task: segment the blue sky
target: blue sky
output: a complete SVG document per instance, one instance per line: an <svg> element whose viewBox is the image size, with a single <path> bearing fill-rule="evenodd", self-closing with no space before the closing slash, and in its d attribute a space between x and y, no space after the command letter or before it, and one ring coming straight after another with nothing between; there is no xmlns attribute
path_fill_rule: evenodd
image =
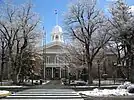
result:
<svg viewBox="0 0 134 100"><path fill-rule="evenodd" d="M67 4L68 4L70 0L31 0L34 5L34 11L38 13L40 16L42 20L43 25L47 34L47 40L46 38L47 43L51 41L51 37L49 36L51 36L51 32L53 28L56 24L56 18L55 11L57 8L58 14L58 23L61 27L63 24L62 25L63 21L63 14L66 10L67 12ZM12 0L13 2L17 4L21 4L27 1L28 0Z"/></svg>
<svg viewBox="0 0 134 100"><path fill-rule="evenodd" d="M56 18L54 12L56 8L58 10L58 14L59 22L58 22L60 26L63 26L63 13L67 11L67 7L69 3L70 2L74 0L31 0L34 5L34 11L38 13L40 16L42 20L43 25L47 33L47 43L50 42L50 38L51 32L53 28L56 24ZM105 11L106 11L107 8L109 3L116 1L117 0L98 0L98 4L97 6L101 9ZM17 4L21 4L26 2L29 0L10 0L14 2L13 3ZM134 5L134 4L133 0L126 0L126 1L130 6ZM3 0L0 0L1 1Z"/></svg>

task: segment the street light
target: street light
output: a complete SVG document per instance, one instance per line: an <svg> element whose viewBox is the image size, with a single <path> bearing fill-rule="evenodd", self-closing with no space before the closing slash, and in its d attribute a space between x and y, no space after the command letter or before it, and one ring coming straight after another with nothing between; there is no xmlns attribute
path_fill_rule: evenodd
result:
<svg viewBox="0 0 134 100"><path fill-rule="evenodd" d="M115 80L117 72L116 74L116 67L119 65L115 62L113 62L113 66L115 70L114 73L113 77L114 83L115 85Z"/></svg>
<svg viewBox="0 0 134 100"><path fill-rule="evenodd" d="M34 77L33 73L34 73L32 68L32 86L33 84L33 75ZM32 67L33 67L33 66L32 65Z"/></svg>
<svg viewBox="0 0 134 100"><path fill-rule="evenodd" d="M100 88L101 83L100 72L100 61L99 60L97 61L98 67L98 76L99 82L98 87Z"/></svg>

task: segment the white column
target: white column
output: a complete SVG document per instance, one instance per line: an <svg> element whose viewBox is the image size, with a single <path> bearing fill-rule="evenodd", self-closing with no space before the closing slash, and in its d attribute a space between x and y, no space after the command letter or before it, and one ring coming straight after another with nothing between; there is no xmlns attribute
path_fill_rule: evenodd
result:
<svg viewBox="0 0 134 100"><path fill-rule="evenodd" d="M52 68L52 79L53 77L53 66Z"/></svg>
<svg viewBox="0 0 134 100"><path fill-rule="evenodd" d="M61 66L60 68L60 79L61 77Z"/></svg>

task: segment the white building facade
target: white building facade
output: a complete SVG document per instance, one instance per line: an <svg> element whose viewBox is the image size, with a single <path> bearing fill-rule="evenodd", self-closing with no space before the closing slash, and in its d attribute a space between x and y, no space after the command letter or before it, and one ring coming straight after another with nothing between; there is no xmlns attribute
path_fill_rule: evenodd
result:
<svg viewBox="0 0 134 100"><path fill-rule="evenodd" d="M69 73L68 64L63 61L60 61L61 54L62 56L64 52L63 47L64 46L63 35L62 28L58 25L56 25L53 29L51 35L51 42L44 47L45 49L45 56L46 60L45 58L44 71L44 78L47 79L58 79L66 77L68 74Z"/></svg>

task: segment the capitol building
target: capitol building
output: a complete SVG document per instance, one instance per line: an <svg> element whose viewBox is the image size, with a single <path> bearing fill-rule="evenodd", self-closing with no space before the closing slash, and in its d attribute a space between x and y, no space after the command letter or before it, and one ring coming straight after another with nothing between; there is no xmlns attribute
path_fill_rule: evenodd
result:
<svg viewBox="0 0 134 100"><path fill-rule="evenodd" d="M87 66L79 62L74 64L70 63L75 61L77 62L76 59L72 59L72 62L67 61L67 59L65 59L66 55L68 55L69 51L68 52L67 46L64 42L63 37L63 33L62 28L58 25L57 25L52 29L51 36L51 42L45 45L44 44L44 48L45 54L44 52L45 57L44 66L44 78L50 80L52 79L55 80L63 78L67 78L69 76L69 72L71 74L75 73L77 80L79 77L80 72L81 72L84 67L87 68ZM108 75L108 77L112 77L113 73L113 71L111 71L113 67L113 61L114 63L116 59L116 55L111 52L112 51L106 50L102 52L104 52L105 57L101 63L101 66L102 74L105 73L109 74ZM97 61L99 57L100 59L99 55L97 55L94 60L93 63L93 73L92 73L95 78L97 77ZM76 47L77 46L75 42L74 41Z"/></svg>
<svg viewBox="0 0 134 100"><path fill-rule="evenodd" d="M45 57L44 72L44 78L47 79L60 79L64 77L66 76L64 75L68 75L69 71L69 68L67 63L63 62L62 62L59 60L61 56L62 55L66 52L64 50L63 46L64 48L63 33L62 28L58 25L57 25L52 29L51 36L51 42L47 44L44 46L45 52Z"/></svg>

